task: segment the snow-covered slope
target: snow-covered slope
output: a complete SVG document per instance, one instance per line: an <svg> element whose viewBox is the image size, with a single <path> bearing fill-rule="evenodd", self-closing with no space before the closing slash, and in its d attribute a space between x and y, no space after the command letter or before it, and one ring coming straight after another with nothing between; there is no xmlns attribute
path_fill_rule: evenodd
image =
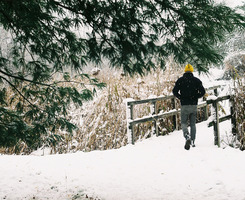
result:
<svg viewBox="0 0 245 200"><path fill-rule="evenodd" d="M207 128L207 122L203 122L197 125L197 133L196 148L191 148L188 152L184 148L184 140L181 131L176 131L167 136L155 137L148 139L133 146L129 145L116 150L100 151L88 152L90 153L79 152L72 154L40 156L10 156L4 155L0 156L0 175L1 179L0 184L0 199L14 200L31 199L57 199L61 200L70 199L85 199L86 195L94 198L108 200L188 200L192 199L199 200L219 200L223 199L236 200L245 200L245 189L244 184L245 176L244 169L245 159L244 152L228 147L224 149L213 146L213 132L212 128ZM226 131L230 131L230 121L222 122L221 131L224 136Z"/></svg>

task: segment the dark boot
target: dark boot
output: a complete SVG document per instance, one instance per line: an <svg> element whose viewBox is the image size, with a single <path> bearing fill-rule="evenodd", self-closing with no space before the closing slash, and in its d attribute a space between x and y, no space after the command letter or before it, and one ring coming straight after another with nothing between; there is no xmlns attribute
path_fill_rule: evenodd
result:
<svg viewBox="0 0 245 200"><path fill-rule="evenodd" d="M194 142L196 141L192 140L191 141L191 146L194 147L195 147L195 143Z"/></svg>
<svg viewBox="0 0 245 200"><path fill-rule="evenodd" d="M191 141L190 139L187 139L184 147L187 151L188 150L190 149Z"/></svg>

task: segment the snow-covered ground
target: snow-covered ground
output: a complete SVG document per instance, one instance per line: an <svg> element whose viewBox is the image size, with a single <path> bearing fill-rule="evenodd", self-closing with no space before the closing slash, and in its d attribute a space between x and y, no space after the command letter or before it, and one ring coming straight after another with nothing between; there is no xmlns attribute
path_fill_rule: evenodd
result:
<svg viewBox="0 0 245 200"><path fill-rule="evenodd" d="M245 159L244 152L229 147L225 148L219 148L213 144L214 140L212 128L207 128L207 122L203 122L197 125L197 132L196 147L192 148L188 151L184 149L184 139L181 131L176 131L167 136L153 137L144 141L136 143L136 145L129 145L116 150L100 151L96 151L88 153L78 152L73 154L38 156L13 156L0 155L0 199L14 200L31 199L57 199L61 200L74 199L85 199L86 195L93 198L108 200L188 200L192 199L199 200L245 200L245 189L244 184L245 176L244 169ZM225 131L230 131L230 121L222 122L221 131L224 135Z"/></svg>
<svg viewBox="0 0 245 200"><path fill-rule="evenodd" d="M197 132L196 147L192 148L188 151L184 149L184 139L181 130L173 132L166 136L153 137L135 144L137 145L128 145L116 150L86 152L79 152L71 154L40 156L44 153L36 152L29 156L6 155L0 155L0 199L13 200L32 199L43 200L54 199L65 200L86 199L90 197L101 200L214 200L245 200L245 189L244 185L245 175L244 171L245 157L242 151L228 147L224 145L220 148L214 145L214 141L213 128L208 128L207 125L210 120L197 124ZM212 69L209 76L194 74L202 80L205 87L208 87L225 83L214 80L222 75L223 71L216 69ZM227 143L231 139L227 137L231 131L231 123L230 120L220 123L222 139ZM228 84L222 94L222 95L229 91ZM223 105L229 109L228 101Z"/></svg>
<svg viewBox="0 0 245 200"><path fill-rule="evenodd" d="M245 157L242 151L228 147L224 145L220 148L214 145L214 141L213 128L208 128L207 125L210 120L197 124L197 132L196 147L192 148L188 151L184 149L184 139L181 130L173 132L166 136L155 137L139 142L134 145L128 145L116 150L86 152L79 152L71 154L41 156L43 152L35 152L31 155L27 156L5 155L0 155L0 199L13 200L31 199L44 200L50 199L69 200L73 200L77 199L84 200L90 197L94 199L105 200L218 200L245 200L245 189L244 185L245 175L244 171ZM213 69L209 76L194 74L202 80L205 87L221 84L224 83L215 81L216 78L222 75L222 70ZM231 122L229 120L220 124L222 138L227 144L230 139L226 136L231 132ZM224 107L230 107L227 102ZM222 91L227 92L229 87Z"/></svg>
<svg viewBox="0 0 245 200"><path fill-rule="evenodd" d="M245 189L244 185L245 175L244 171L245 157L242 151L228 147L223 144L221 148L214 146L214 141L213 128L208 128L207 125L210 120L197 124L197 132L196 147L192 148L188 151L184 149L184 139L181 130L173 132L166 136L155 137L136 143L136 145L128 145L116 150L86 152L79 152L71 154L40 156L44 153L36 152L31 155L26 156L8 155L0 155L0 199L13 200L33 199L42 200L73 200L77 199L84 200L90 198L102 200L215 200L245 200ZM208 87L225 83L214 80L222 75L223 70L213 69L209 76L194 74L202 80L205 87ZM220 124L222 139L227 143L231 139L227 137L231 131L231 122L229 120ZM225 94L229 89L228 84L222 92ZM229 109L228 102L223 105Z"/></svg>

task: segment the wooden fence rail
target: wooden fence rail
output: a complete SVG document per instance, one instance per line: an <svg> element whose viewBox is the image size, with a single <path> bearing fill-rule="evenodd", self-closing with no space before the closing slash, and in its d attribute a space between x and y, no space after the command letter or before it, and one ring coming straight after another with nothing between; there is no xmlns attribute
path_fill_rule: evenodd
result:
<svg viewBox="0 0 245 200"><path fill-rule="evenodd" d="M127 122L128 142L132 144L134 144L135 143L134 138L134 127L136 124L145 123L143 122L153 121L154 125L154 135L155 133L158 137L158 125L157 121L165 117L174 116L173 121L174 119L175 129L177 128L178 130L177 116L180 112L180 109L177 109L176 103L174 95L170 95L170 96L161 97L145 99L143 100L131 100L127 101L126 105L127 113ZM228 96L220 97L213 100L208 100L204 99L204 101L199 104L198 103L198 108L204 108L205 114L205 120L209 119L208 118L208 105L211 104L213 105L215 112L215 120L209 123L209 127L214 125L214 129L215 145L216 145L220 146L219 125L219 123L228 119L232 119L232 114L226 116L219 119L218 112L218 102L221 101L225 100L230 99L230 98L229 94ZM151 115L142 117L143 118L138 118L134 119L134 106L138 104L143 104L145 103L149 103L151 104L153 109L151 109ZM171 99L174 109L164 113L157 113L156 110L156 104L159 100L160 101L168 100ZM216 97L218 94L217 89L221 87L222 86L213 86L215 87L206 88L206 92L207 91L213 90ZM233 110L231 106L231 113L232 111Z"/></svg>
<svg viewBox="0 0 245 200"><path fill-rule="evenodd" d="M214 119L214 120L209 123L208 126L209 127L213 126L214 132L214 144L219 146L220 148L220 138L219 123L227 120L231 119L231 123L233 128L232 129L232 133L235 134L235 129L234 129L236 122L236 120L234 116L234 102L233 97L232 99L230 95L226 95L228 96L223 96L213 100L207 100L207 104L212 104L213 107L215 111L214 114L215 114ZM219 106L218 102L222 101L225 100L229 100L231 105L230 108L230 114L219 118Z"/></svg>

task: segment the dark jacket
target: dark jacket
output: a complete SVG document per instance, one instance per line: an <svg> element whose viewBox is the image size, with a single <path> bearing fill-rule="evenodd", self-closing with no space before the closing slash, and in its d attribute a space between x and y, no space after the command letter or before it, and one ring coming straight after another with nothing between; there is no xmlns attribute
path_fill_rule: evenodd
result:
<svg viewBox="0 0 245 200"><path fill-rule="evenodd" d="M204 96L205 92L205 90L203 86L201 81L198 78L194 77L192 73L188 72L187 71L184 75L177 80L173 89L173 94L181 101L181 105L197 105L198 101L198 98L200 98Z"/></svg>

